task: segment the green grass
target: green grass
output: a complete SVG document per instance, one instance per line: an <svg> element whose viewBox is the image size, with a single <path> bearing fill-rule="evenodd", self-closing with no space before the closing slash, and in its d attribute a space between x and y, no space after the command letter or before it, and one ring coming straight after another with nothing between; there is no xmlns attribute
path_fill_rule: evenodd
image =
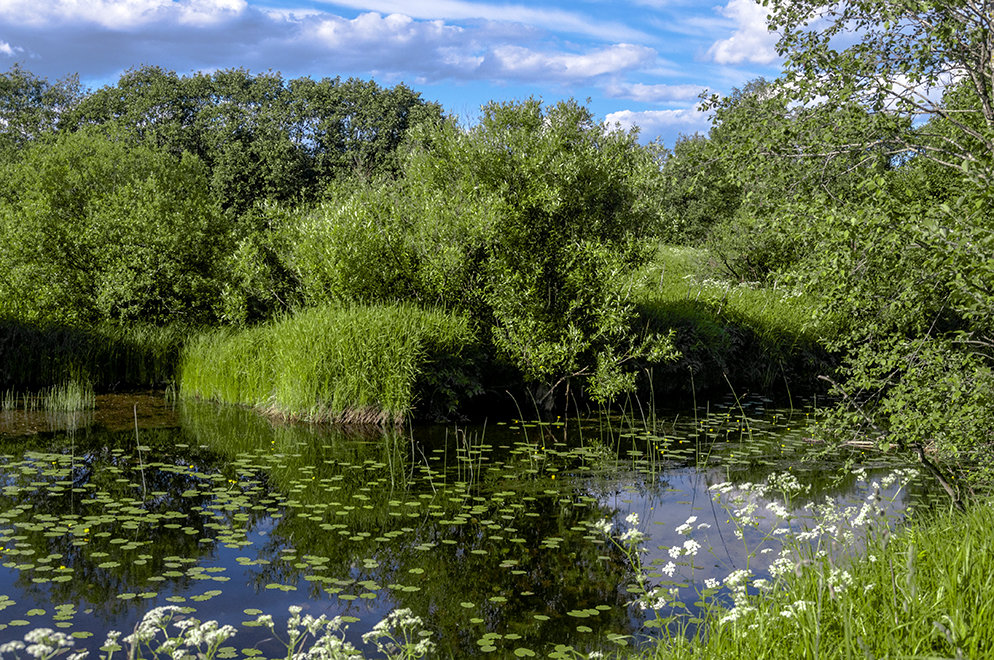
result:
<svg viewBox="0 0 994 660"><path fill-rule="evenodd" d="M816 301L789 288L741 284L708 278L707 251L696 248L661 246L646 273L646 283L638 295L638 312L643 323L656 330L676 329L677 346L684 356L680 361L662 368L664 386L666 373L682 386L686 385L688 370L693 371L697 388L727 388L725 375L737 385L765 391L784 387L802 389L828 366L829 356L822 346L822 339L836 332L831 320L816 318Z"/></svg>
<svg viewBox="0 0 994 660"><path fill-rule="evenodd" d="M818 658L826 660L860 658L994 658L994 544L990 540L994 522L994 503L979 503L964 513L950 513L910 524L894 534L879 533L871 538L867 547L849 562L833 562L827 558L814 558L788 575L781 588L750 599L757 610L732 622L718 623L727 612L711 612L705 632L693 639L668 638L661 641L654 655L658 658L787 659ZM852 581L844 590L830 586L832 570L846 570Z"/></svg>
<svg viewBox="0 0 994 660"><path fill-rule="evenodd" d="M76 412L86 410L91 410L95 408L96 398L92 385L88 381L73 380L53 386L42 394L42 407L46 410L54 412Z"/></svg>
<svg viewBox="0 0 994 660"><path fill-rule="evenodd" d="M472 387L472 334L465 319L441 312L421 310L408 305L382 305L363 307L324 307L307 310L277 322L240 331L213 330L187 342L179 365L180 396L246 405L267 413L293 419L355 423L401 423L418 404L437 404L436 396L444 400L443 407L455 407L458 398Z"/></svg>

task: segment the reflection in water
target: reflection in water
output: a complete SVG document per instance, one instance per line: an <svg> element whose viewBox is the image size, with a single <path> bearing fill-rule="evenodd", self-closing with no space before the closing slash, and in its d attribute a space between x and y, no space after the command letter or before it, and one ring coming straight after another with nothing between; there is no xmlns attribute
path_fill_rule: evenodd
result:
<svg viewBox="0 0 994 660"><path fill-rule="evenodd" d="M302 604L306 613L353 616L348 639L361 647L360 635L395 607L411 608L433 633L441 655L476 655L484 638L496 648L546 650L563 643L581 650L608 649L639 632L645 613L628 605L634 566L596 527L604 519L617 523L637 512L649 552L643 561L658 568L653 577L692 603L703 583L748 565L756 574L766 570L775 554L771 501L788 507L800 526L812 501L857 505L862 498L854 474L836 480L836 468L822 460L801 462L813 449L804 439L805 413L787 417L755 407L635 423L622 419L546 424L502 424L483 427L418 429L412 434L368 430L359 432L272 423L244 409L185 404L175 412L160 402L137 433L98 404L94 425L74 431L37 431L29 435L8 433L0 461L0 542L4 570L0 575L1 639L13 639L32 627L45 626L92 632L95 648L107 629L130 630L146 610L169 603L195 608L196 616L240 626L260 611L284 617L289 605ZM747 497L756 512L749 528L737 527L711 488L725 481ZM787 501L743 487L788 470L811 488ZM242 627L234 646L274 652L266 630ZM673 553L691 538L702 547L692 560Z"/></svg>

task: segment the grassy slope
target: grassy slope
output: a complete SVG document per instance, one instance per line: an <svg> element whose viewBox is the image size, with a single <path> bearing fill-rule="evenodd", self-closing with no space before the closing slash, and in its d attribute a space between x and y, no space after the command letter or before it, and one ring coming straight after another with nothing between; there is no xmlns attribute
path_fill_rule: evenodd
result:
<svg viewBox="0 0 994 660"><path fill-rule="evenodd" d="M857 658L994 658L994 544L990 543L990 531L994 526L994 505L990 501L977 504L964 513L950 513L910 525L892 535L878 534L860 556L843 568L852 576L851 586L843 590L832 589L826 577L832 569L827 559L815 560L789 576L783 589L752 600L758 611L731 623L712 625L706 638L662 640L654 655L658 658L784 659L817 658L827 660ZM796 603L806 601L803 611Z"/></svg>
<svg viewBox="0 0 994 660"><path fill-rule="evenodd" d="M665 390L668 380L677 389L689 388L690 370L697 388L727 389L726 376L737 387L766 391L783 387L787 381L791 389L805 389L816 375L828 368L829 356L821 347L819 338L833 331L830 323L814 321L814 301L787 289L762 288L709 279L704 275L706 252L699 249L661 245L654 262L648 269L646 283L638 296L638 311L643 322L658 330L677 329L677 346L684 357L673 365L657 371L662 377L656 387L657 392Z"/></svg>

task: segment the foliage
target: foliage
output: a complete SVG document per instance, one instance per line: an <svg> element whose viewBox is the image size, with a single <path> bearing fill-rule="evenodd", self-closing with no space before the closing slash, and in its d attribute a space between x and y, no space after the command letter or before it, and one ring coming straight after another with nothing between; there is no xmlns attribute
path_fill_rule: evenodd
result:
<svg viewBox="0 0 994 660"><path fill-rule="evenodd" d="M442 115L438 105L424 102L419 95L402 84L385 90L372 81L301 78L286 80L278 73L252 74L242 68L185 76L152 65L126 71L115 85L109 85L86 96L65 119L65 126L79 128L94 124L125 133L136 142L179 155L186 152L196 155L206 164L212 197L225 209L240 215L262 200L296 202L315 199L334 180L348 176L370 177L391 172L396 166L395 152L410 126L423 121L438 121Z"/></svg>
<svg viewBox="0 0 994 660"><path fill-rule="evenodd" d="M75 324L109 321L162 323L171 322L199 323L212 318L218 295L217 259L226 250L227 231L208 196L204 168L194 156L178 158L143 147L132 147L116 139L87 130L30 147L19 162L8 167L4 193L5 203L0 203L0 312L21 320Z"/></svg>
<svg viewBox="0 0 994 660"><path fill-rule="evenodd" d="M425 413L452 414L457 404L476 391L471 335L464 319L441 312L420 310L408 305L373 305L361 307L317 307L273 323L240 330L212 330L190 340L184 347L179 370L179 383L183 397L246 405L276 416L313 421L337 421L357 423L401 423L418 404Z"/></svg>
<svg viewBox="0 0 994 660"><path fill-rule="evenodd" d="M729 213L720 214L706 241L724 274L740 281L774 281L800 264L811 251L820 230L817 220L821 215L860 202L862 181L889 169L889 136L894 129L857 105L798 105L778 82L758 78L723 98L713 97L706 104L713 112L713 125L707 149L723 162L723 170L707 170L700 174L702 185L738 187L741 200ZM857 153L841 145L868 136L876 136L876 141Z"/></svg>
<svg viewBox="0 0 994 660"><path fill-rule="evenodd" d="M656 153L638 145L635 135L609 130L596 122L588 110L571 101L544 110L538 101L486 105L479 125L465 131L452 124L420 128L414 135L399 180L337 191L333 200L302 220L288 260L302 281L304 299L312 304L324 301L372 302L406 300L465 312L497 358L518 370L543 405L552 405L552 391L579 378L596 398L605 399L632 387L634 380L622 365L637 358L658 361L670 353L664 337L642 337L632 329L632 293L624 274L645 263L648 255L646 239L658 221L658 205L652 194L660 180Z"/></svg>
<svg viewBox="0 0 994 660"><path fill-rule="evenodd" d="M64 116L81 100L82 92L77 77L71 76L52 84L16 65L4 73L0 73L0 162L9 162L17 159L22 149L32 142L56 131Z"/></svg>
<svg viewBox="0 0 994 660"><path fill-rule="evenodd" d="M707 243L727 277L799 287L818 304L817 318L836 320L838 333L823 339L846 358L846 368L833 381L833 392L847 404L826 422L826 432L841 440L870 439L917 456L947 485L958 464L987 465L992 448L982 412L994 398L988 373L994 361L992 314L994 307L994 273L990 265L992 227L990 182L992 157L991 18L983 3L866 2L770 1L770 27L779 34L779 52L786 57L786 72L776 81L757 80L725 98L712 97L706 105L715 113L707 148L728 160L723 177L709 180L713 186L731 179L743 187L743 201L736 213L713 226Z"/></svg>
<svg viewBox="0 0 994 660"><path fill-rule="evenodd" d="M843 4L818 0L769 0L771 29L779 33L778 52L786 57L786 73L782 86L803 102L818 97L821 106L832 108L855 101L882 118L915 116L936 117L952 131L899 131L893 137L901 148L959 170L965 163L978 170L978 176L989 180L994 152L994 89L989 82L994 78L994 20L987 2L980 0L941 2L860 0ZM965 103L950 103L949 95L935 93L949 87L971 99ZM874 139L872 135L850 143L851 148L858 150Z"/></svg>
<svg viewBox="0 0 994 660"><path fill-rule="evenodd" d="M699 134L691 136L680 136L664 163L663 168L666 184L662 192L663 221L660 232L669 242L698 243L704 238L711 227L734 216L742 202L743 186L734 180L727 170L729 161L711 139Z"/></svg>

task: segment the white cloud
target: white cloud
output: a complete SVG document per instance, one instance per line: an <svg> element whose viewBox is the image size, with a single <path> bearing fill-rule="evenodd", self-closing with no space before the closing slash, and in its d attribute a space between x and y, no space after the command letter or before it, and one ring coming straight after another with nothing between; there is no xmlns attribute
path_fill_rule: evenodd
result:
<svg viewBox="0 0 994 660"><path fill-rule="evenodd" d="M746 61L761 64L771 64L778 58L775 50L776 36L768 31L766 21L767 9L753 0L729 0L728 4L718 10L725 16L733 20L737 27L732 37L714 42L707 53L712 60L720 64L739 64Z"/></svg>
<svg viewBox="0 0 994 660"><path fill-rule="evenodd" d="M625 110L609 113L605 119L605 124L611 127L618 125L625 130L630 130L634 127L639 127L643 135L653 135L662 133L671 134L675 132L683 133L706 132L710 127L710 122L707 114L700 111L697 106L693 108L662 110L638 111Z"/></svg>
<svg viewBox="0 0 994 660"><path fill-rule="evenodd" d="M665 84L619 83L613 83L604 89L608 95L615 98L623 98L646 103L661 103L679 101L689 101L697 98L704 89L702 86L690 84L670 85Z"/></svg>
<svg viewBox="0 0 994 660"><path fill-rule="evenodd" d="M13 57L17 53L23 52L22 48L14 46L5 41L0 40L0 55L4 55L9 57Z"/></svg>
<svg viewBox="0 0 994 660"><path fill-rule="evenodd" d="M492 4L462 0L321 0L325 3L365 11L372 11L389 14L399 13L420 19L475 20L520 23L544 28L556 32L566 32L591 36L603 41L644 41L652 38L645 33L619 23L595 20L575 13L554 9L537 8L532 6L507 4Z"/></svg>
<svg viewBox="0 0 994 660"><path fill-rule="evenodd" d="M500 73L507 76L517 77L544 77L564 79L582 79L625 70L650 62L655 58L655 51L645 47L628 44L618 44L584 54L578 54L541 52L518 46L498 46L491 51L492 58Z"/></svg>
<svg viewBox="0 0 994 660"><path fill-rule="evenodd" d="M36 26L84 22L111 29L129 29L165 20L187 25L208 25L240 15L247 7L246 0L57 0L47 2L39 2L35 0L1 0L0 5L0 16L7 23Z"/></svg>
<svg viewBox="0 0 994 660"><path fill-rule="evenodd" d="M428 41L446 38L446 32L459 32L460 28L446 27L442 21L415 22L411 17L399 14L385 16L375 13L365 13L352 20L335 17L330 17L323 20L316 26L314 33L325 46L332 49L358 47L375 44L384 49L396 44L407 44L417 41Z"/></svg>

